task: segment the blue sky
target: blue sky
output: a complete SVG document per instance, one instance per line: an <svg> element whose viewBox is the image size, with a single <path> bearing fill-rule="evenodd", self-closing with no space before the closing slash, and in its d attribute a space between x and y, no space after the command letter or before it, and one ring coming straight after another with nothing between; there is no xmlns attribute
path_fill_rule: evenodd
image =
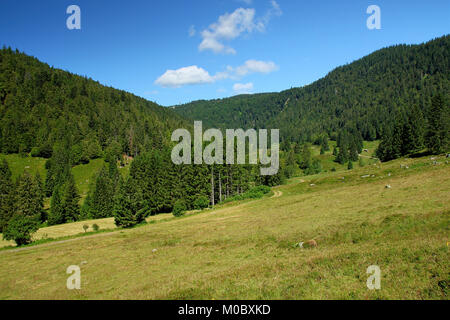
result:
<svg viewBox="0 0 450 320"><path fill-rule="evenodd" d="M351 62L383 47L401 43L420 43L450 33L450 0L387 0L359 1L343 0L302 1L298 0L175 0L154 1L48 0L35 1L1 0L0 5L0 44L16 48L45 62L52 66L90 77L106 85L125 90L166 106L202 99L220 98L248 92L253 93L279 91L308 84L324 76L335 67ZM81 30L69 30L66 25L68 5L78 5L81 10ZM381 29L369 30L365 24L369 16L366 12L369 5L378 5L381 11Z"/></svg>

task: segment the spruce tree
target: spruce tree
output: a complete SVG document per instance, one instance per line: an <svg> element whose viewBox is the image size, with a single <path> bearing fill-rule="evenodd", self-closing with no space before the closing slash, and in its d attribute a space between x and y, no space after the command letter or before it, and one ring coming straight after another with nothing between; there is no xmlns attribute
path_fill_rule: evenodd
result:
<svg viewBox="0 0 450 320"><path fill-rule="evenodd" d="M115 223L117 226L127 228L132 227L144 221L148 211L148 207L143 200L142 193L137 186L136 181L129 177L125 182L121 182L114 202L114 212Z"/></svg>
<svg viewBox="0 0 450 320"><path fill-rule="evenodd" d="M432 100L428 122L429 124L427 132L426 143L427 147L432 153L437 154L448 150L449 146L449 132L450 128L449 108L446 104L445 100L441 94L436 94L432 99Z"/></svg>
<svg viewBox="0 0 450 320"><path fill-rule="evenodd" d="M36 189L38 206L41 208L40 221L44 223L47 219L47 214L45 210L44 210L45 191L44 186L40 175L39 172L37 172L34 180L36 184Z"/></svg>
<svg viewBox="0 0 450 320"><path fill-rule="evenodd" d="M350 144L349 153L349 160L352 161L358 161L359 156L358 152L358 148L355 142L353 140Z"/></svg>
<svg viewBox="0 0 450 320"><path fill-rule="evenodd" d="M39 184L31 176L26 170L18 179L16 183L15 206L15 213L30 217L36 217L40 220L43 209L43 204L41 192L39 188Z"/></svg>
<svg viewBox="0 0 450 320"><path fill-rule="evenodd" d="M335 155L335 158L338 154L338 150L336 146L334 146L333 149L333 153L332 153L334 157Z"/></svg>
<svg viewBox="0 0 450 320"><path fill-rule="evenodd" d="M7 163L4 158L0 163L0 232L2 232L11 218L14 212L14 203L13 199L14 195L14 186L12 181L11 172Z"/></svg>
<svg viewBox="0 0 450 320"><path fill-rule="evenodd" d="M51 199L50 209L50 213L48 217L48 224L51 225L55 225L64 223L65 215L64 210L64 206L61 191L61 186L57 186L54 190Z"/></svg>
<svg viewBox="0 0 450 320"><path fill-rule="evenodd" d="M114 186L109 174L109 170L105 164L102 168L96 179L95 184L95 188L92 194L92 200L90 208L90 214L94 219L110 217L113 216L113 210L114 204L112 200L115 193Z"/></svg>
<svg viewBox="0 0 450 320"><path fill-rule="evenodd" d="M310 145L305 143L302 148L301 154L300 157L300 168L304 170L311 167L312 162L311 155Z"/></svg>
<svg viewBox="0 0 450 320"><path fill-rule="evenodd" d="M68 179L64 185L63 188L62 202L64 211L63 216L64 223L68 222L77 221L79 218L80 212L79 201L80 197L76 187L74 178L72 174L70 174Z"/></svg>

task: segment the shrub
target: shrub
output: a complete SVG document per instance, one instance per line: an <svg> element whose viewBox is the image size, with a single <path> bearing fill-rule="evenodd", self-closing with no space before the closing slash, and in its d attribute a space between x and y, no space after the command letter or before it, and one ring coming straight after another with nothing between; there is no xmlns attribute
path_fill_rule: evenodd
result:
<svg viewBox="0 0 450 320"><path fill-rule="evenodd" d="M97 232L100 228L97 224L93 224L92 227L95 232Z"/></svg>
<svg viewBox="0 0 450 320"><path fill-rule="evenodd" d="M194 209L198 210L202 210L208 207L210 202L208 198L204 196L200 196L195 200L193 204L194 208Z"/></svg>
<svg viewBox="0 0 450 320"><path fill-rule="evenodd" d="M233 197L228 198L223 202L240 201L238 200L253 199L258 199L263 197L263 196L271 191L270 187L265 185L261 185L251 189L243 194L233 196Z"/></svg>
<svg viewBox="0 0 450 320"><path fill-rule="evenodd" d="M186 206L184 202L185 201L179 200L178 199L175 203L173 210L173 214L175 217L179 217L185 214L186 210Z"/></svg>
<svg viewBox="0 0 450 320"><path fill-rule="evenodd" d="M17 214L12 217L3 233L3 238L6 240L14 240L18 246L27 244L31 242L31 235L38 230L39 224L36 218L22 215L21 214Z"/></svg>
<svg viewBox="0 0 450 320"><path fill-rule="evenodd" d="M84 224L83 227L84 231L86 232L89 227L87 224Z"/></svg>

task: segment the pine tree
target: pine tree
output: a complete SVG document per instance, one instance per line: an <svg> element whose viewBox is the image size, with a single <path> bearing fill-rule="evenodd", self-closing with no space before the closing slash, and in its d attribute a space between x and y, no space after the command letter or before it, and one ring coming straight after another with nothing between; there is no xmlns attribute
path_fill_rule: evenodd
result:
<svg viewBox="0 0 450 320"><path fill-rule="evenodd" d="M427 132L426 143L427 147L432 153L437 154L442 152L448 150L450 137L449 136L450 125L449 112L449 108L446 104L442 95L437 93L432 99L432 100L429 118L428 120L429 124Z"/></svg>
<svg viewBox="0 0 450 320"><path fill-rule="evenodd" d="M392 159L396 159L404 155L404 149L403 142L405 123L404 114L399 110L398 110L394 119L394 124L392 134L392 139L391 143L392 147Z"/></svg>
<svg viewBox="0 0 450 320"><path fill-rule="evenodd" d="M43 210L44 206L45 195L45 191L43 183L40 175L39 172L37 172L34 180L36 184L37 202L38 206L43 209L41 209L40 220L41 222L45 222L47 219L47 214L45 210Z"/></svg>
<svg viewBox="0 0 450 320"><path fill-rule="evenodd" d="M17 184L15 198L15 213L19 214L24 216L41 218L41 214L43 210L43 203L40 189L38 183L31 176L26 170L18 179L16 183Z"/></svg>
<svg viewBox="0 0 450 320"><path fill-rule="evenodd" d="M348 171L349 170L353 169L353 165L352 161L349 161L348 164L347 169L348 167Z"/></svg>
<svg viewBox="0 0 450 320"><path fill-rule="evenodd" d="M324 152L325 154L325 152L330 150L328 139L328 138L325 134L322 138L321 143L321 150L325 151Z"/></svg>
<svg viewBox="0 0 450 320"><path fill-rule="evenodd" d="M80 212L79 201L80 197L76 187L74 178L72 174L70 174L68 179L64 185L63 188L62 202L64 210L63 217L64 223L75 221L79 219Z"/></svg>
<svg viewBox="0 0 450 320"><path fill-rule="evenodd" d="M297 167L296 163L295 154L293 150L290 150L287 156L286 162L285 173L285 174L287 178L291 178L295 173L295 171Z"/></svg>
<svg viewBox="0 0 450 320"><path fill-rule="evenodd" d="M349 160L352 161L358 161L359 156L358 152L358 148L355 142L353 140L350 144L349 153Z"/></svg>
<svg viewBox="0 0 450 320"><path fill-rule="evenodd" d="M48 217L48 224L51 225L55 225L64 223L65 215L64 210L64 206L61 191L61 187L59 186L55 188L54 189L53 194L51 198L50 211L50 213Z"/></svg>
<svg viewBox="0 0 450 320"><path fill-rule="evenodd" d="M336 146L334 146L333 149L333 153L332 153L334 157L335 155L335 158L338 154L338 150Z"/></svg>
<svg viewBox="0 0 450 320"><path fill-rule="evenodd" d="M14 187L11 176L12 176L8 164L4 158L0 163L0 232L2 232L11 218L14 212Z"/></svg>
<svg viewBox="0 0 450 320"><path fill-rule="evenodd" d="M148 206L144 203L141 191L137 187L136 181L131 178L129 178L120 184L114 203L114 212L115 223L117 226L127 228L132 227L144 221L146 215L148 211Z"/></svg>
<svg viewBox="0 0 450 320"><path fill-rule="evenodd" d="M304 144L302 148L301 154L300 157L300 168L304 170L311 167L312 161L311 156L311 152L309 144Z"/></svg>
<svg viewBox="0 0 450 320"><path fill-rule="evenodd" d="M113 183L109 175L109 171L107 166L103 166L95 182L95 188L92 194L92 200L90 208L90 214L94 219L110 217L113 216L113 210L114 204L112 200L114 196L115 192Z"/></svg>
<svg viewBox="0 0 450 320"><path fill-rule="evenodd" d="M46 165L47 171L48 169L45 184L45 192L47 196L51 196L53 193L55 187L63 184L68 178L70 174L71 160L70 149L71 151L70 143L68 142L69 138L65 138L63 142L55 145L54 148L52 158L47 161Z"/></svg>

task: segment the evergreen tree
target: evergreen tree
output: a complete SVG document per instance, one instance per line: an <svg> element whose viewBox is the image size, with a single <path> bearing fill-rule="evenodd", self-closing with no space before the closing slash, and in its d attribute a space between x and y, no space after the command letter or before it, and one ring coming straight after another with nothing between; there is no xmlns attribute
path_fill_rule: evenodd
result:
<svg viewBox="0 0 450 320"><path fill-rule="evenodd" d="M330 150L328 139L329 138L325 135L324 135L321 140L321 150L325 151L322 153L326 153L325 152Z"/></svg>
<svg viewBox="0 0 450 320"><path fill-rule="evenodd" d="M348 164L347 169L348 167L348 171L349 170L353 169L353 165L352 161L349 161Z"/></svg>
<svg viewBox="0 0 450 320"><path fill-rule="evenodd" d="M409 154L421 151L424 147L425 131L425 122L422 111L417 105L413 105L409 112L408 119L405 125L404 132L404 139L403 139L405 154Z"/></svg>
<svg viewBox="0 0 450 320"><path fill-rule="evenodd" d="M25 171L18 179L16 183L15 206L15 213L18 214L29 217L35 217L39 220L41 216L43 209L43 204L41 192L38 182L32 178L28 171Z"/></svg>
<svg viewBox="0 0 450 320"><path fill-rule="evenodd" d="M295 154L293 150L290 150L288 153L286 161L285 171L285 175L287 178L291 178L295 173L295 171L297 167L296 163Z"/></svg>
<svg viewBox="0 0 450 320"><path fill-rule="evenodd" d="M436 94L432 99L431 107L428 122L429 124L427 132L426 143L427 147L432 153L437 154L448 150L449 146L450 132L449 133L450 127L449 108L441 94Z"/></svg>
<svg viewBox="0 0 450 320"><path fill-rule="evenodd" d="M117 226L127 228L132 227L144 221L149 208L143 201L142 193L137 186L137 183L130 177L125 182L121 182L114 203L114 212L115 223Z"/></svg>
<svg viewBox="0 0 450 320"><path fill-rule="evenodd" d="M79 220L87 220L92 219L91 212L91 201L92 203L91 197L91 193L89 192L86 197L86 198L81 207L80 211L80 215Z"/></svg>
<svg viewBox="0 0 450 320"><path fill-rule="evenodd" d="M116 166L115 162L103 166L95 182L95 186L94 190L92 194L92 201L90 205L90 215L95 219L104 218L113 216L113 212L114 204L112 200L114 198L116 185L110 175L113 170L108 168L108 165L112 165Z"/></svg>
<svg viewBox="0 0 450 320"><path fill-rule="evenodd" d="M43 183L40 175L39 172L37 172L34 180L36 184L37 201L37 205L41 208L40 221L44 223L47 219L47 214L45 210L43 210L44 206L45 195L45 191Z"/></svg>
<svg viewBox="0 0 450 320"><path fill-rule="evenodd" d="M338 154L338 150L336 146L334 146L333 149L333 153L332 153L334 157L335 155L335 158Z"/></svg>
<svg viewBox="0 0 450 320"><path fill-rule="evenodd" d="M64 223L75 221L79 220L80 210L79 203L80 197L76 187L74 178L72 174L70 174L68 179L64 185L63 188L62 201L64 213L63 211L63 217Z"/></svg>
<svg viewBox="0 0 450 320"><path fill-rule="evenodd" d="M47 172L46 180L45 185L45 192L47 196L51 196L53 193L55 187L64 184L70 174L71 160L69 138L64 138L64 141L61 143L57 143L54 147L52 158L48 160L46 164Z"/></svg>
<svg viewBox="0 0 450 320"><path fill-rule="evenodd" d="M348 147L346 142L347 141L343 142L339 148L339 150L338 154L336 158L336 161L341 164L345 164L348 160L348 154L349 156Z"/></svg>
<svg viewBox="0 0 450 320"><path fill-rule="evenodd" d="M353 140L350 144L349 153L349 160L352 161L358 161L359 156L358 149L358 148L355 142Z"/></svg>
<svg viewBox="0 0 450 320"><path fill-rule="evenodd" d="M6 240L14 240L18 246L24 245L30 243L31 241L32 234L38 230L39 226L38 220L35 217L25 216L24 215L15 213L8 223L6 227L3 231L3 238Z"/></svg>
<svg viewBox="0 0 450 320"><path fill-rule="evenodd" d="M51 198L50 211L50 213L48 217L48 224L51 225L55 225L64 223L65 218L64 207L63 198L61 192L61 187L59 186L55 188L54 189L53 194Z"/></svg>
<svg viewBox="0 0 450 320"><path fill-rule="evenodd" d="M300 168L304 170L311 167L312 161L311 156L311 152L309 144L304 144L302 148L301 154L300 157Z"/></svg>
<svg viewBox="0 0 450 320"><path fill-rule="evenodd" d="M7 163L4 158L0 163L0 232L2 232L11 218L14 212L14 187L11 176L11 172Z"/></svg>

